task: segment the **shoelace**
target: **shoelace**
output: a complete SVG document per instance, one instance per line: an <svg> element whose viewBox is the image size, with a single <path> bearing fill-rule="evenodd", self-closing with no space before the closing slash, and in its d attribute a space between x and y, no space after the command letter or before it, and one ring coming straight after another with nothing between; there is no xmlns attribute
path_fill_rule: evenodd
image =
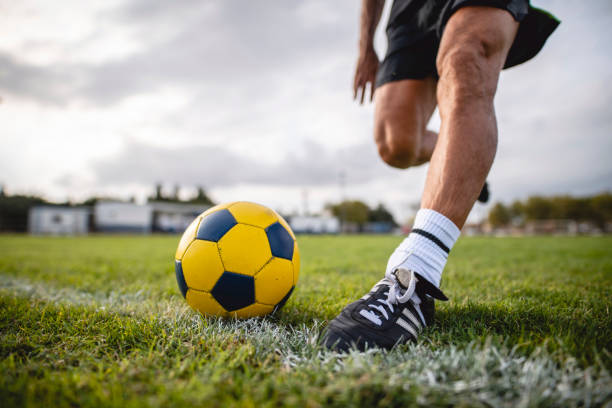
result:
<svg viewBox="0 0 612 408"><path fill-rule="evenodd" d="M372 302L366 305L366 307L360 311L360 315L378 326L382 326L383 320L389 320L389 315L388 310L393 314L395 310L395 306L405 303L412 299L412 301L421 318L424 320L419 307L420 301L419 295L414 294L417 280L412 270L411 272L409 286L403 290L395 275L386 276L373 287L372 291L378 290L381 285L388 285L390 289L382 294L387 298L374 298Z"/></svg>

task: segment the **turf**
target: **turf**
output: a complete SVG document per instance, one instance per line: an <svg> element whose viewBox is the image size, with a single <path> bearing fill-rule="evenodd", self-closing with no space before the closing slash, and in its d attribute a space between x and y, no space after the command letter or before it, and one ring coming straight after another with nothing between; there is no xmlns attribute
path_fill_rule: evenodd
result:
<svg viewBox="0 0 612 408"><path fill-rule="evenodd" d="M339 356L317 346L317 336L346 303L364 294L380 277L388 255L401 238L389 236L298 237L302 258L302 270L298 287L279 316L241 321L204 318L189 309L177 290L172 259L178 237L131 237L43 238L0 235L0 400L3 406L336 406L603 406L612 402L612 319L610 315L612 279L612 237L462 238L451 254L441 287L452 300L437 304L437 325L428 329L419 344L397 348L388 353L378 350Z"/></svg>

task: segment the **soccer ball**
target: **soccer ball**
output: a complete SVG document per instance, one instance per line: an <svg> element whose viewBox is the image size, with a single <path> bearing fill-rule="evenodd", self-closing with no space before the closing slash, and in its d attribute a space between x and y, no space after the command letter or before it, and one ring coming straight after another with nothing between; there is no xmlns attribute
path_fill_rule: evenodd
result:
<svg viewBox="0 0 612 408"><path fill-rule="evenodd" d="M283 306L291 294L298 280L300 261L296 238L286 221L274 211L264 206L249 202L232 202L212 207L197 217L185 231L179 243L175 257L175 268L177 283L182 294L190 306L205 315L245 318L269 314Z"/></svg>

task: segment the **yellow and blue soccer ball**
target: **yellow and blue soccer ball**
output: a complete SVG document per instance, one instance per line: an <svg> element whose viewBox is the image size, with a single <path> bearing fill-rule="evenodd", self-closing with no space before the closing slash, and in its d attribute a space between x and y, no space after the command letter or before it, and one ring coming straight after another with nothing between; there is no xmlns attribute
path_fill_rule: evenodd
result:
<svg viewBox="0 0 612 408"><path fill-rule="evenodd" d="M283 306L291 294L298 280L300 263L299 252L295 236L286 221L274 211L264 206L249 202L232 202L212 207L197 217L185 231L179 243L175 257L175 268L177 283L182 294L190 306L205 315L245 318L269 314Z"/></svg>

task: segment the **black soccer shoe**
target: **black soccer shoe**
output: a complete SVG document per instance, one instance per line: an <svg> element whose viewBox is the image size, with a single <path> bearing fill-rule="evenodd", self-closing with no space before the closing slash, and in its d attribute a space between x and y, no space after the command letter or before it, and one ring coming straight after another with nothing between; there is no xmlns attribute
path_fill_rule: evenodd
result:
<svg viewBox="0 0 612 408"><path fill-rule="evenodd" d="M488 182L485 182L485 183L477 199L479 202L483 203L487 203L489 199L490 195L489 189L488 186Z"/></svg>
<svg viewBox="0 0 612 408"><path fill-rule="evenodd" d="M416 341L419 333L427 326L433 324L434 312L434 299L447 300L449 299L436 287L419 274L405 269L397 269L392 274L385 277L374 286L371 291L359 300L350 304L334 319L328 325L322 341L324 346L337 351L346 352L353 347L361 351L374 347L389 349L396 345Z"/></svg>

